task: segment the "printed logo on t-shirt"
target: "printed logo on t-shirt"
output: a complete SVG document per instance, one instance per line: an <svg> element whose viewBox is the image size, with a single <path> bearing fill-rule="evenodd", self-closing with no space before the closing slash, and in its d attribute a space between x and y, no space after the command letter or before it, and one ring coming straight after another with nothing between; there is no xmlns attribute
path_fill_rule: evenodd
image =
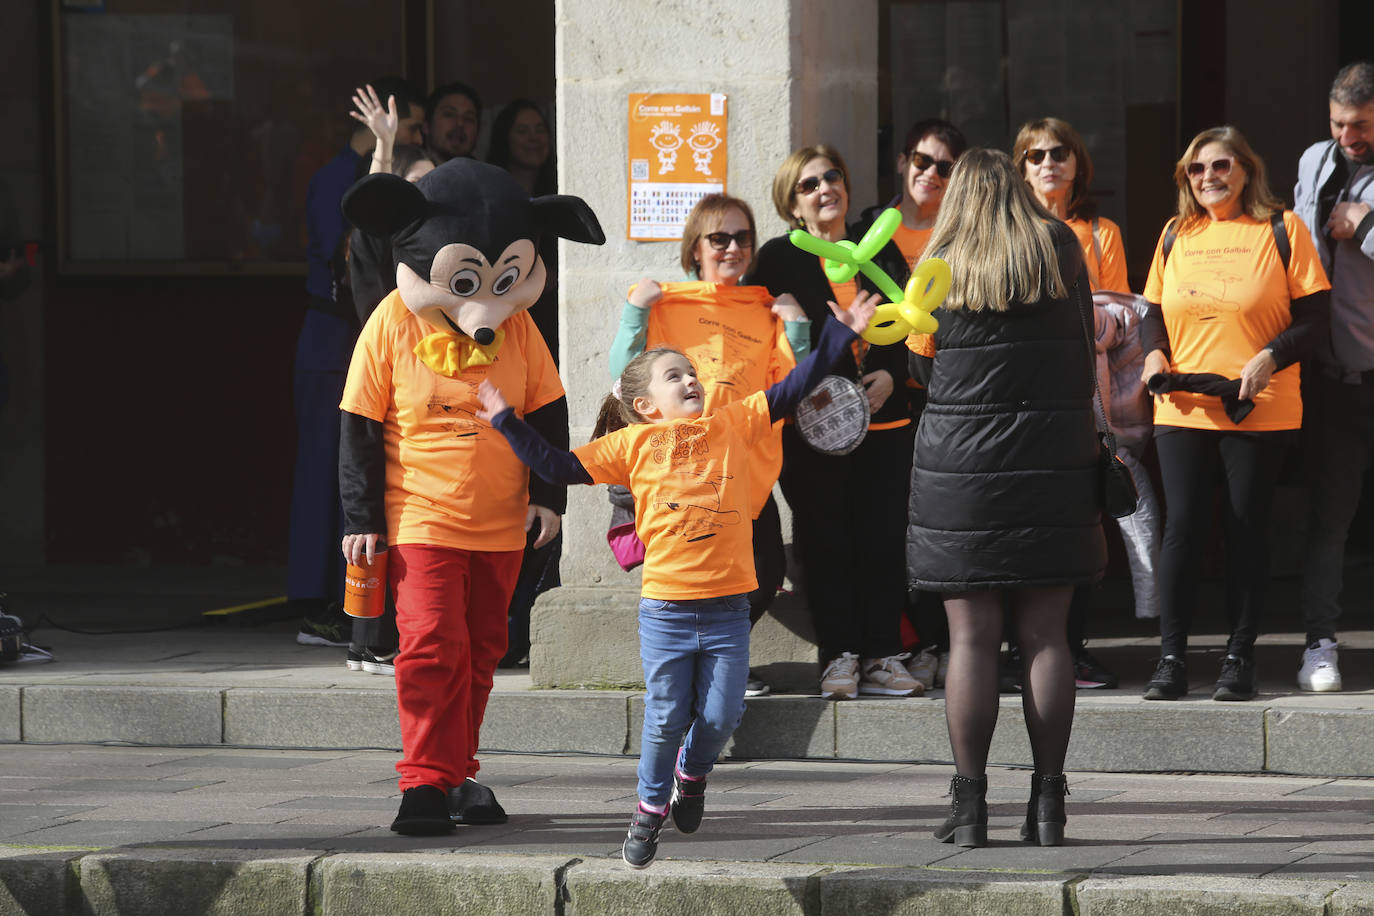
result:
<svg viewBox="0 0 1374 916"><path fill-rule="evenodd" d="M1236 290L1247 279L1236 271L1237 260L1251 258L1252 248L1247 245L1228 245L1205 247L1188 247L1185 239L1179 239L1179 249L1189 260L1187 275L1176 287L1176 294L1182 301L1189 316L1195 320L1206 321L1218 318L1227 313L1237 313L1242 306Z"/></svg>
<svg viewBox="0 0 1374 916"><path fill-rule="evenodd" d="M709 452L705 426L689 423L671 424L666 430L654 433L650 438L649 443L652 450L652 460L658 464L668 463L672 467L682 462L705 457Z"/></svg>
<svg viewBox="0 0 1374 916"><path fill-rule="evenodd" d="M672 496L659 496L653 503L660 512L673 513L665 534L678 536L689 542L700 541L714 536L723 528L740 524L741 514L735 510L721 511L720 489L727 478L719 476L706 476L697 471L685 470L673 474L678 480L676 491Z"/></svg>
<svg viewBox="0 0 1374 916"><path fill-rule="evenodd" d="M474 412L461 406L459 402L436 394L429 399L426 406L429 418L440 418L439 428L455 438L462 438L482 435L483 429L490 429L489 425L478 420Z"/></svg>

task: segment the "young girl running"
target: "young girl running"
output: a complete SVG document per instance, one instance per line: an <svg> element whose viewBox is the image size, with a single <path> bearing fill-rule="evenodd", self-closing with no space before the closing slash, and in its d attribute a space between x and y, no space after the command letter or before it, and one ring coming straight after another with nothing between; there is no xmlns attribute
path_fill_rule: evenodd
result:
<svg viewBox="0 0 1374 916"><path fill-rule="evenodd" d="M693 833L703 817L706 777L743 714L749 650L749 592L756 587L751 546L750 449L808 393L869 322L881 297L861 294L847 312L829 303L838 321L827 321L816 350L776 385L703 415L704 393L693 364L677 350L656 347L630 362L601 411L594 440L570 452L555 448L515 415L498 389L485 382L477 389L483 408L478 414L506 436L517 456L548 482L627 485L635 498L636 530L646 547L639 627L646 691L637 806L623 848L624 861L636 868L648 867L656 854L659 832L670 811L679 832Z"/></svg>

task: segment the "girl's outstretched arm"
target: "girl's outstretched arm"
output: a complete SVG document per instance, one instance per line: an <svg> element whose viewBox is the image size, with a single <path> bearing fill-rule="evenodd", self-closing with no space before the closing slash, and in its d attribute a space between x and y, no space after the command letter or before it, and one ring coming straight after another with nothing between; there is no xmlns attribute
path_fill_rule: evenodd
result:
<svg viewBox="0 0 1374 916"><path fill-rule="evenodd" d="M765 391L770 411L770 417L774 422L789 415L804 396L816 386L855 339L868 325L877 306L883 299L878 293L859 293L848 311L839 308L833 301L828 303L835 318L825 320L816 348L780 381Z"/></svg>
<svg viewBox="0 0 1374 916"><path fill-rule="evenodd" d="M554 485L591 484L593 480L577 457L567 450L554 447L533 427L517 417L499 390L485 379L478 387L478 396L483 406L476 416L490 422L507 440L517 457L544 480Z"/></svg>

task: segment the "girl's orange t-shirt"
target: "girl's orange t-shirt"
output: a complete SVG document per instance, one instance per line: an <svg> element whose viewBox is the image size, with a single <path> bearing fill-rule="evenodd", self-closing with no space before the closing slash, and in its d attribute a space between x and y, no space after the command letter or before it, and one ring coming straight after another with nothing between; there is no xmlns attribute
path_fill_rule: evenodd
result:
<svg viewBox="0 0 1374 916"><path fill-rule="evenodd" d="M662 297L651 309L646 334L646 349L667 345L682 351L694 364L706 395L704 415L770 386L783 379L796 363L782 320L771 312L773 297L763 286L717 284L701 281L661 283ZM757 517L778 478L782 463L781 420L772 434L759 442L752 452L751 474L755 489L750 518Z"/></svg>

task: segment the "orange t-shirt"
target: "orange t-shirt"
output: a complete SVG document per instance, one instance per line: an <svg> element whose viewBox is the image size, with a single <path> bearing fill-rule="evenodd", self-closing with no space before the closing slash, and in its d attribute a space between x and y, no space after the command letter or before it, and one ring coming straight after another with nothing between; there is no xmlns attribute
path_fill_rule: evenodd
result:
<svg viewBox="0 0 1374 916"><path fill-rule="evenodd" d="M642 592L645 598L678 601L747 593L757 588L752 547L750 449L773 433L766 396L761 390L717 409L711 415L656 423L636 423L572 450L595 483L627 485L634 497L636 532L645 545Z"/></svg>
<svg viewBox="0 0 1374 916"><path fill-rule="evenodd" d="M340 408L382 423L386 460L385 502L388 544L423 544L483 551L521 550L525 543L524 520L528 499L528 469L517 458L502 435L474 414L481 408L475 391L482 380L489 378L521 416L563 397L564 391L549 350L527 312L516 313L502 324L506 336L493 365L471 367L456 378L442 377L424 365L413 353L414 346L435 329L409 311L396 290L381 301L363 328L353 355Z"/></svg>
<svg viewBox="0 0 1374 916"><path fill-rule="evenodd" d="M1162 263L1162 236L1156 248L1144 294L1147 301L1160 303L1172 354L1173 371L1184 373L1216 373L1231 379L1239 378L1246 363L1291 323L1290 301L1330 288L1308 230L1294 213L1285 210L1283 217L1292 252L1286 276L1270 223L1245 216L1223 221L1207 221L1197 228L1178 235L1166 263ZM1254 398L1255 408L1240 426L1229 421L1217 396L1183 392L1170 392L1155 408L1155 424L1198 429L1268 431L1300 428L1303 416L1297 363L1273 375L1268 386Z"/></svg>
<svg viewBox="0 0 1374 916"><path fill-rule="evenodd" d="M666 345L681 350L693 362L706 395L703 414L707 416L723 405L738 401L781 380L797 364L780 319L770 311L774 297L763 286L735 286L697 281L662 283L662 298L651 308L646 334L646 349ZM781 420L771 435L762 439L752 453L751 476L755 489L750 518L757 517L778 478L782 463Z"/></svg>
<svg viewBox="0 0 1374 916"><path fill-rule="evenodd" d="M923 229L909 229L903 224L899 224L892 237L892 241L897 245L907 263L908 273L914 272L917 263L926 248L934 226Z"/></svg>
<svg viewBox="0 0 1374 916"><path fill-rule="evenodd" d="M1089 275L1093 282L1092 291L1103 290L1117 292L1130 292L1123 238L1118 225L1111 220L1098 217L1098 222L1101 257L1100 263L1095 253L1092 235L1092 221L1075 218L1065 221L1076 236L1082 248Z"/></svg>

